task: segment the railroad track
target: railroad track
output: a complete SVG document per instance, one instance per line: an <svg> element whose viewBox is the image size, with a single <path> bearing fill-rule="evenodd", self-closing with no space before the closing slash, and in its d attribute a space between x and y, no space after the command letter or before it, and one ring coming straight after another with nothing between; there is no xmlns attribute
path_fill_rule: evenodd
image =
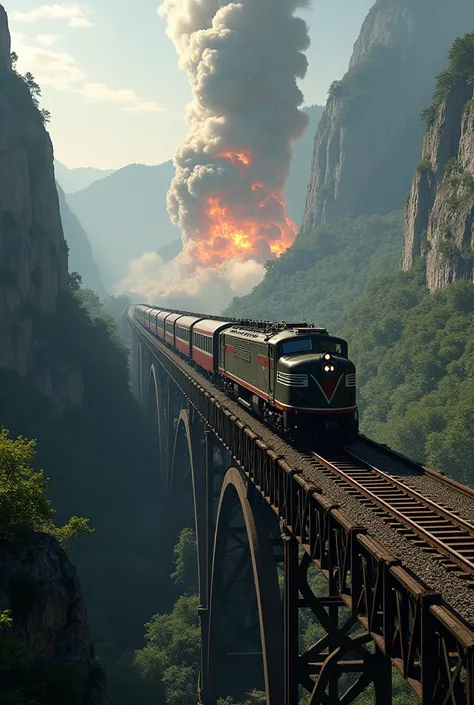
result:
<svg viewBox="0 0 474 705"><path fill-rule="evenodd" d="M456 514L404 484L399 480L377 468L348 451L338 449L321 455L312 450L309 457L312 463L317 465L319 470L330 476L333 481L350 494L357 497L362 504L377 506L376 514L386 522L397 532L414 541L421 549L439 558L446 570L455 572L458 577L464 579L470 588L474 588L474 525L466 521Z"/></svg>

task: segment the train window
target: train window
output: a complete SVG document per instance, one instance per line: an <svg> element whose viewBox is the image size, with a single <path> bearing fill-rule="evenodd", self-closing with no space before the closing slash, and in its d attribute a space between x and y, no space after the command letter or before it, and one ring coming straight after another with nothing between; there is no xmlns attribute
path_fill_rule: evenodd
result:
<svg viewBox="0 0 474 705"><path fill-rule="evenodd" d="M305 339L296 339L288 340L282 343L282 351L284 355L290 354L294 354L302 352L307 352L312 351L312 341L309 337Z"/></svg>

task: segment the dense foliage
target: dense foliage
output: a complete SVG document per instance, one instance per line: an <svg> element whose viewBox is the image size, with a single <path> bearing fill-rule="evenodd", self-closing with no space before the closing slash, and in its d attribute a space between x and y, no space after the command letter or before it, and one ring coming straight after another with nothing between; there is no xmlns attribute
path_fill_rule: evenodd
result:
<svg viewBox="0 0 474 705"><path fill-rule="evenodd" d="M7 425L13 434L36 438L39 446L34 468L46 467L51 481L48 494L57 512L58 521L65 524L71 514L88 517L95 532L87 540L71 546L70 553L79 573L86 597L89 621L96 645L111 643L118 649L135 648L141 644L144 623L154 611L169 609L172 598L162 587L168 578L155 555L158 538L158 482L155 452L145 417L132 396L128 383L128 363L126 351L118 338L116 327L93 293L78 288L80 279L71 276L71 291L63 296L56 314L50 318L31 311L36 338L46 343L38 352L37 364L52 366L55 380L63 379L71 369L79 372L83 385L83 404L67 407L59 411L46 397L35 392L34 381L0 369L0 424Z"/></svg>
<svg viewBox="0 0 474 705"><path fill-rule="evenodd" d="M19 73L16 69L18 58L17 53L11 52L12 68L12 72L3 76L3 88L7 93L13 104L21 112L25 111L29 114L39 118L44 126L50 121L51 116L50 111L40 107L39 100L41 96L41 89L39 85L35 80L34 76L29 72L23 75Z"/></svg>
<svg viewBox="0 0 474 705"><path fill-rule="evenodd" d="M35 471L31 465L35 455L36 442L20 437L13 439L5 429L0 429L0 522L3 540L11 533L31 530L51 534L63 545L85 533L90 533L87 520L73 516L63 527L56 526L53 519L55 512L46 493L48 482L41 471ZM9 610L0 610L0 701L5 705L62 705L66 702L72 705L82 705L87 694L87 687L83 677L76 667L70 664L50 664L32 660L28 652L28 646L10 634L13 621ZM98 674L101 668L97 664Z"/></svg>
<svg viewBox="0 0 474 705"><path fill-rule="evenodd" d="M459 282L444 290L431 295L425 285L422 262L409 274L396 272L401 236L399 213L388 215L345 219L315 230L310 236L299 236L291 249L270 266L263 282L246 297L235 300L226 313L279 320L309 320L347 338L358 372L358 400L362 415L361 428L366 434L469 484L474 482L470 461L474 449L472 400L474 396L474 286L467 282Z"/></svg>
<svg viewBox="0 0 474 705"><path fill-rule="evenodd" d="M427 127L433 124L437 114L438 107L445 101L448 96L458 85L463 84L469 86L474 86L474 31L455 40L449 52L449 66L438 74L436 87L432 104L422 112L421 117L426 123Z"/></svg>
<svg viewBox="0 0 474 705"><path fill-rule="evenodd" d="M474 450L474 409L472 403L474 396L474 286L466 281L460 281L431 295L425 284L422 266L409 273L396 273L370 281L362 299L349 308L339 330L351 342L351 353L358 368L359 402L362 413L362 430L368 435L386 443L412 457L444 471L464 483L473 484L472 461Z"/></svg>
<svg viewBox="0 0 474 705"><path fill-rule="evenodd" d="M0 522L3 531L33 530L53 535L63 545L69 541L91 531L88 526L88 520L74 516L62 527L56 526L53 521L55 511L46 493L48 482L41 471L35 472L31 466L35 454L36 442L20 437L11 439L7 430L0 427Z"/></svg>
<svg viewBox="0 0 474 705"><path fill-rule="evenodd" d="M235 299L225 313L229 315L274 320L304 320L327 326L332 332L350 303L362 294L368 278L374 274L392 271L396 268L400 254L402 231L402 217L400 211L383 216L363 216L353 219L348 217L315 230L306 235L298 235L293 246L277 260L268 263L266 275L262 283L247 296Z"/></svg>

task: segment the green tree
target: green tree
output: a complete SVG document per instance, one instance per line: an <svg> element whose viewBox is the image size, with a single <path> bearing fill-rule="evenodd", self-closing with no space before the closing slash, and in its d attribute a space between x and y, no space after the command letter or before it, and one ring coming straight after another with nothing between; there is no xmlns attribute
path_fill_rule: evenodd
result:
<svg viewBox="0 0 474 705"><path fill-rule="evenodd" d="M193 529L185 529L180 532L177 544L174 549L175 561L175 569L171 576L172 579L180 588L185 595L195 594L197 590L197 556L196 541Z"/></svg>
<svg viewBox="0 0 474 705"><path fill-rule="evenodd" d="M136 652L135 662L143 679L162 685L167 705L193 705L196 701L200 647L200 630L198 616L198 596L184 595L178 599L170 615L155 615L146 626L146 647Z"/></svg>
<svg viewBox="0 0 474 705"><path fill-rule="evenodd" d="M1 427L0 432L0 521L9 531L30 530L39 531L53 535L63 545L74 539L91 532L88 524L88 520L74 516L62 527L56 526L52 519L55 513L50 501L46 495L48 483L42 472L35 472L30 465L35 455L36 441L28 440L20 436L16 439L11 439L7 430Z"/></svg>

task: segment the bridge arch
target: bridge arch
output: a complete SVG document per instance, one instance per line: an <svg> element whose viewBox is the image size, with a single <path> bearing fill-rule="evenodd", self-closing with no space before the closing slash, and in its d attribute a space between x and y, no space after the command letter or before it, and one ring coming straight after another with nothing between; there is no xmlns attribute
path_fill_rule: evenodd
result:
<svg viewBox="0 0 474 705"><path fill-rule="evenodd" d="M145 408L148 415L153 415L152 420L156 428L159 455L160 459L164 459L166 464L167 451L166 444L166 439L164 435L163 403L160 379L155 365L152 363L150 368L148 380L146 402Z"/></svg>
<svg viewBox="0 0 474 705"><path fill-rule="evenodd" d="M189 409L182 409L178 416L175 429L172 459L169 465L168 484L168 496L178 498L187 495L182 493L182 485L189 480L191 486L195 532L197 547L197 568L200 603L204 605L207 601L206 560L206 489L204 439L204 434L199 422L192 423ZM175 506L175 502L170 502L171 506Z"/></svg>
<svg viewBox="0 0 474 705"><path fill-rule="evenodd" d="M283 619L277 569L270 537L269 524L262 519L265 514L259 495L236 467L231 467L224 476L216 517L214 547L212 565L207 666L210 689L214 696L224 694L219 692L219 675L230 672L237 674L243 688L248 687L244 682L246 673L256 674L245 661L252 654L225 654L225 640L246 644L245 629L251 627L252 615L247 614L242 621L240 615L230 614L229 593L234 585L240 596L254 602L255 631L260 641L260 654L254 653L254 663L261 657L259 668L263 668L263 681L267 705L283 705ZM229 670L221 665L226 658L232 665ZM247 542L246 549L241 542L244 534ZM235 636L240 628L243 638ZM256 686L249 680L248 689ZM247 562L244 556L247 550Z"/></svg>

